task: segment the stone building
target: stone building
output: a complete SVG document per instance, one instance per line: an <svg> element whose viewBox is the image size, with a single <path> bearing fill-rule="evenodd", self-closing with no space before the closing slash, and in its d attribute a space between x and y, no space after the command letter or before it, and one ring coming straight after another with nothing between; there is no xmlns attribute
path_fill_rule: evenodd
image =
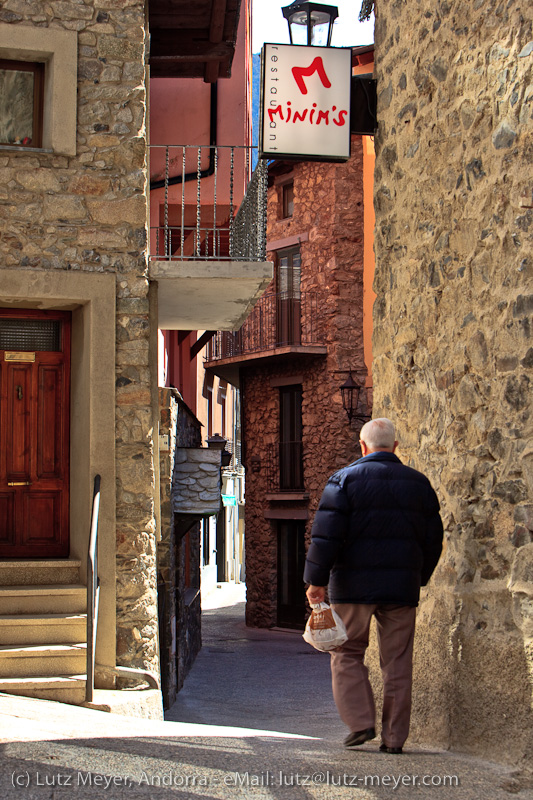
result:
<svg viewBox="0 0 533 800"><path fill-rule="evenodd" d="M373 145L369 137L352 136L351 158L346 163L276 162L269 165L267 251L275 266L275 278L239 332L219 334L208 352L206 369L240 386L242 399L243 457L246 468L245 536L246 548L247 624L259 627L303 627L305 615L303 562L313 516L329 474L359 456L356 423L351 428L342 404L340 387L351 373L363 388L359 412L367 414L370 403L370 350L365 315L371 293L373 269L372 236L372 199ZM372 73L372 46L353 50L354 73Z"/></svg>
<svg viewBox="0 0 533 800"><path fill-rule="evenodd" d="M474 3L377 0L375 40L379 130L376 142L375 200L376 302L374 308L374 414L391 417L398 426L401 458L429 475L441 501L446 533L445 551L436 573L422 599L419 614L413 737L531 766L533 671L533 502L533 439L531 314L533 310L533 262L531 254L533 118L533 42L531 5L517 0L502 4L487 0Z"/></svg>
<svg viewBox="0 0 533 800"><path fill-rule="evenodd" d="M255 244L235 263L229 250L221 261L207 262L204 252L162 251L148 231L149 210L147 112L148 70L154 78L170 75L213 84L231 74L241 2L205 0L193 12L187 3L171 10L163 0L92 0L43 3L32 0L5 0L0 10L0 75L2 86L0 114L0 371L1 375L0 516L0 689L80 703L85 696L87 596L86 577L94 476L100 474L99 555L100 609L96 642L96 686L112 689L123 667L151 673L160 685L157 566L157 547L163 531L160 494L160 398L158 390L158 328L234 328L236 316L243 320L272 273ZM161 395L169 413L179 404L186 418L188 412L176 395ZM232 224L247 178L244 174L230 214ZM167 217L155 224L170 241ZM204 466L213 467L213 453L205 449ZM173 506L173 525L184 510ZM243 2L241 20L247 20L249 5ZM198 42L191 52L192 27Z"/></svg>

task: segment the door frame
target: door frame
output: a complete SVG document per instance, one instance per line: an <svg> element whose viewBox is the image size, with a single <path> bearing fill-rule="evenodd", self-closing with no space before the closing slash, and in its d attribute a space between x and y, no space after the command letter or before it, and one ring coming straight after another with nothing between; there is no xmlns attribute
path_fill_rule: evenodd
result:
<svg viewBox="0 0 533 800"><path fill-rule="evenodd" d="M99 521L99 566L101 585L97 654L98 664L114 666L116 662L116 508L115 429L116 418L115 401L115 371L118 358L116 340L116 275L111 273L69 272L65 270L11 269L0 269L0 306L6 308L27 308L72 311L70 490L70 557L81 561L80 578L85 581L94 475L98 473L103 477Z"/></svg>

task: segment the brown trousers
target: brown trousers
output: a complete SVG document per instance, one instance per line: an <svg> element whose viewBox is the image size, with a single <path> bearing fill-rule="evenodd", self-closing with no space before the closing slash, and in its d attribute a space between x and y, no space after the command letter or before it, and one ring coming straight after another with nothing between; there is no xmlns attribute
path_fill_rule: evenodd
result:
<svg viewBox="0 0 533 800"><path fill-rule="evenodd" d="M375 726L375 704L364 659L369 639L369 629L372 616L376 618L380 658L383 681L382 742L390 747L402 747L409 731L411 704L412 660L416 613L416 608L404 606L352 604L332 605L344 622L349 638L344 645L331 653L332 682L334 699L341 718L352 732L361 731Z"/></svg>

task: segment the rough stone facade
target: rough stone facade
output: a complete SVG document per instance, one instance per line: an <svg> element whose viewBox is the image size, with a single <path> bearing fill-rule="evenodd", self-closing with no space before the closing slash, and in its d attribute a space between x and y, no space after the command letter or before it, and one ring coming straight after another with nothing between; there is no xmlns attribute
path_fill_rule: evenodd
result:
<svg viewBox="0 0 533 800"><path fill-rule="evenodd" d="M76 156L4 149L0 153L0 215L2 224L0 269L8 267L26 271L30 282L35 271L81 271L87 273L111 273L116 276L116 543L117 663L158 670L157 599L155 550L154 477L150 386L153 378L149 358L149 307L146 251L147 229L146 169L145 4L142 0L91 0L42 3L31 0L5 0L0 11L0 22L17 28L60 29L76 32L78 44Z"/></svg>
<svg viewBox="0 0 533 800"><path fill-rule="evenodd" d="M161 524L161 538L157 545L161 665L163 699L165 708L172 705L201 647L200 560L200 530L199 519L218 512L221 504L221 450L202 447L201 423L190 410L177 390L170 388L159 388L160 408L159 435L166 440L160 448Z"/></svg>
<svg viewBox="0 0 533 800"><path fill-rule="evenodd" d="M160 463L159 467L161 500L160 504L161 516L161 538L157 545L160 656L161 662L161 680L164 708L170 707L175 700L177 683L177 654L178 648L176 632L176 609L177 601L175 588L176 580L176 549L173 531L171 505L172 483L178 426L179 407L177 394L173 389L159 388L160 415L159 428L159 436L168 438L168 446L160 447Z"/></svg>
<svg viewBox="0 0 533 800"><path fill-rule="evenodd" d="M446 533L445 553L419 609L413 736L520 764L530 763L532 748L533 457L531 313L533 309L531 239L532 212L531 165L533 149L533 42L530 5L516 0L501 4L491 0L408 3L404 0L378 0L376 15L376 52L379 130L376 141L375 202L376 302L374 308L374 415L391 417L397 424L402 459L428 474L440 498Z"/></svg>
<svg viewBox="0 0 533 800"><path fill-rule="evenodd" d="M277 521L265 518L265 513L307 513L306 540L324 486L331 473L358 457L358 429L355 422L350 426L342 404L340 386L347 378L349 370L364 383L366 374L363 347L363 202L361 137L353 137L351 158L346 164L300 163L294 165L294 213L291 219L280 219L281 192L277 186L270 187L268 199L268 242L277 242L300 236L302 296L314 295L316 302L308 305L302 299L302 330L312 329L312 341L328 350L324 355L277 355L270 363L240 368L243 405L243 432L246 472L246 541L247 625L267 627L277 624L277 588L278 582ZM266 499L273 491L269 476L268 453L279 441L279 387L270 383L293 376L302 386L303 458L305 498L300 500ZM268 260L275 260L276 252L269 252Z"/></svg>

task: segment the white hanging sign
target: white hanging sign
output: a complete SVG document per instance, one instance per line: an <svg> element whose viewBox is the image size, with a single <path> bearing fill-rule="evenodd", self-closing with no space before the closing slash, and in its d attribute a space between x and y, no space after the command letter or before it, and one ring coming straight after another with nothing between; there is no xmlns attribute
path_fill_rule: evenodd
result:
<svg viewBox="0 0 533 800"><path fill-rule="evenodd" d="M350 122L351 48L334 48L276 44L265 44L262 51L262 91L260 133L260 155L269 158L308 158L314 160L346 161L350 155Z"/></svg>

